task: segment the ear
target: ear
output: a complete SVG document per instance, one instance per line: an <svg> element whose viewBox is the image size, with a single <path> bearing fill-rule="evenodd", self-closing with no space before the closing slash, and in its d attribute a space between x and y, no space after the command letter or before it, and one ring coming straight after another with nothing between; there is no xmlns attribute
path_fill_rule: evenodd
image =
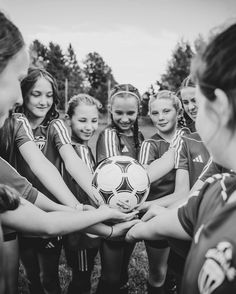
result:
<svg viewBox="0 0 236 294"><path fill-rule="evenodd" d="M232 111L230 106L228 97L226 93L222 90L217 88L217 89L214 90L214 93L216 98L215 100L211 105L214 109L214 110L219 116L223 125L227 126L230 116L231 118L231 113Z"/></svg>
<svg viewBox="0 0 236 294"><path fill-rule="evenodd" d="M110 103L109 105L108 103L107 109L108 107L108 112L111 112L112 109L110 108L112 108Z"/></svg>
<svg viewBox="0 0 236 294"><path fill-rule="evenodd" d="M71 121L69 116L67 115L69 114L65 114L65 118L66 122L70 127L71 125Z"/></svg>
<svg viewBox="0 0 236 294"><path fill-rule="evenodd" d="M184 112L185 111L181 108L180 108L177 113L177 117L178 119L182 117Z"/></svg>

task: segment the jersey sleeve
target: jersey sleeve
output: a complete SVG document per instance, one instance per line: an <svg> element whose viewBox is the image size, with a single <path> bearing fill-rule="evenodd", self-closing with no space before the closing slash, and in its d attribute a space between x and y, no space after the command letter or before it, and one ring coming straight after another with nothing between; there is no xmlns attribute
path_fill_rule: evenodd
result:
<svg viewBox="0 0 236 294"><path fill-rule="evenodd" d="M71 140L68 129L63 121L59 119L56 119L51 123L50 128L49 135L52 136L53 136L53 140L58 151L63 145L67 144L71 144Z"/></svg>
<svg viewBox="0 0 236 294"><path fill-rule="evenodd" d="M18 191L21 196L32 203L34 203L36 200L38 194L38 190L34 188L33 187L31 183L24 177L23 177L6 161L0 157L0 171L1 169L0 175L1 173L0 182L1 184L5 184L9 186L14 188L17 192Z"/></svg>
<svg viewBox="0 0 236 294"><path fill-rule="evenodd" d="M139 162L144 165L148 165L156 159L159 158L158 153L158 151L156 147L151 140L146 140L142 143L141 148L139 154Z"/></svg>
<svg viewBox="0 0 236 294"><path fill-rule="evenodd" d="M197 220L199 207L202 199L203 191L205 190L203 185L202 189L194 192L190 195L188 200L187 203L180 207L179 206L178 213L178 218L183 228L187 233L188 235L193 236L194 228L195 225Z"/></svg>
<svg viewBox="0 0 236 294"><path fill-rule="evenodd" d="M12 119L14 119L15 129L15 143L17 147L18 148L25 143L29 141L34 141L34 137L32 131L28 121L26 117L22 115L17 115Z"/></svg>
<svg viewBox="0 0 236 294"><path fill-rule="evenodd" d="M178 146L175 150L175 168L177 169L181 169L188 170L188 158L187 147L186 142L183 137L179 140Z"/></svg>
<svg viewBox="0 0 236 294"><path fill-rule="evenodd" d="M77 144L73 145L73 146L75 150L78 155L82 160L88 167L92 173L94 172L93 167L92 160L94 160L90 158L90 154L89 149L82 145L75 145Z"/></svg>
<svg viewBox="0 0 236 294"><path fill-rule="evenodd" d="M108 128L103 131L100 134L97 141L96 148L96 155L97 163L99 163L103 160L110 157L119 155L121 154L120 149L120 144L119 139L116 133L116 131Z"/></svg>
<svg viewBox="0 0 236 294"><path fill-rule="evenodd" d="M204 182L205 182L207 178L211 177L215 174L221 173L222 171L221 167L215 163L212 159L211 157L208 162L204 168L202 172L199 177L199 180L203 181Z"/></svg>

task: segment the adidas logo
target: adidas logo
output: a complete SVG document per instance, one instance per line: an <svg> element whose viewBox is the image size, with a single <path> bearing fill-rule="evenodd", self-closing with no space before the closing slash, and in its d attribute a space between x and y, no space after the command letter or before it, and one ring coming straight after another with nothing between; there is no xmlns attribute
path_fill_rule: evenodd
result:
<svg viewBox="0 0 236 294"><path fill-rule="evenodd" d="M124 145L123 150L122 148L122 152L129 152L128 148Z"/></svg>
<svg viewBox="0 0 236 294"><path fill-rule="evenodd" d="M199 162L203 163L203 159L202 159L201 155L199 155L193 159L193 162Z"/></svg>

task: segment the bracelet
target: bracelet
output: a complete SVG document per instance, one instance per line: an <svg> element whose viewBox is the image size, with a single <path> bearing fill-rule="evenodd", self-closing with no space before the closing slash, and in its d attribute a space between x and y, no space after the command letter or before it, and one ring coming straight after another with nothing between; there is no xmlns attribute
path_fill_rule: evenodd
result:
<svg viewBox="0 0 236 294"><path fill-rule="evenodd" d="M111 230L110 234L106 237L103 239L107 240L111 238L113 233L113 226L110 226Z"/></svg>
<svg viewBox="0 0 236 294"><path fill-rule="evenodd" d="M84 210L84 204L79 203L75 205L74 208L74 209L82 211Z"/></svg>

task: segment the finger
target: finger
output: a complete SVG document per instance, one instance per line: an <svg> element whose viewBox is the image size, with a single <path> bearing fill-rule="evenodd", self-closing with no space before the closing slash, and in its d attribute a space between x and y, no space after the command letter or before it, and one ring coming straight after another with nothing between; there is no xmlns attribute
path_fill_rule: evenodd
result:
<svg viewBox="0 0 236 294"><path fill-rule="evenodd" d="M154 217L153 213L152 213L149 211L145 213L141 219L141 220L145 222L149 220Z"/></svg>

